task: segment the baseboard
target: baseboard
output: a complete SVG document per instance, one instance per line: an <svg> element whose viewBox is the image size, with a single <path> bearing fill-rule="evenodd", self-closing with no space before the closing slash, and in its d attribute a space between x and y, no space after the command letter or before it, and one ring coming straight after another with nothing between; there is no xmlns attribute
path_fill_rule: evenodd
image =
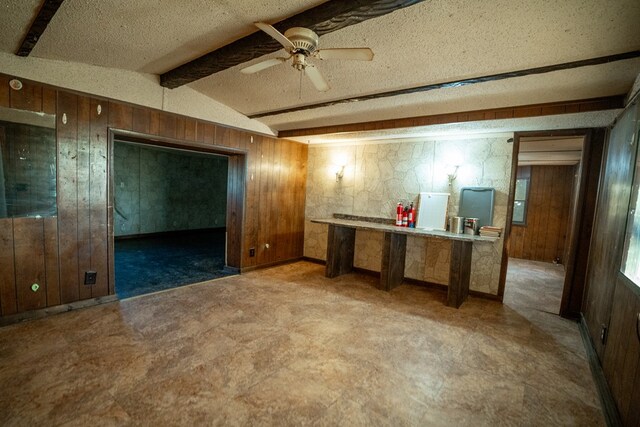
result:
<svg viewBox="0 0 640 427"><path fill-rule="evenodd" d="M326 261L321 259L314 258L305 256L304 257L303 255L302 260L305 261L321 265L326 265Z"/></svg>
<svg viewBox="0 0 640 427"><path fill-rule="evenodd" d="M222 270L223 272L228 273L234 275L240 274L240 268L228 266L229 265L225 265Z"/></svg>
<svg viewBox="0 0 640 427"><path fill-rule="evenodd" d="M474 290L469 290L469 295L475 297L500 302L502 303L502 299L500 296L483 292Z"/></svg>
<svg viewBox="0 0 640 427"><path fill-rule="evenodd" d="M403 282L414 285L427 288L445 292L448 292L448 287L447 285L431 282L417 279L404 277Z"/></svg>
<svg viewBox="0 0 640 427"><path fill-rule="evenodd" d="M118 301L118 297L115 295L110 295L106 296L100 297L49 307L6 316L0 318L0 327L6 326L17 323L29 320L33 320L46 317L52 315L71 311L103 304Z"/></svg>
<svg viewBox="0 0 640 427"><path fill-rule="evenodd" d="M353 272L355 273L364 275L377 278L380 278L380 272L358 267L353 267Z"/></svg>
<svg viewBox="0 0 640 427"><path fill-rule="evenodd" d="M298 261L303 260L303 257L298 257L285 260L264 264L253 266L243 267L239 269L240 273L245 273L266 268L293 263Z"/></svg>
<svg viewBox="0 0 640 427"><path fill-rule="evenodd" d="M616 405L610 390L596 352L583 315L580 313L579 329L587 355L589 364L598 393L606 422L609 427L615 427L622 426L622 422Z"/></svg>
<svg viewBox="0 0 640 427"><path fill-rule="evenodd" d="M446 285L435 283L417 279L404 277L403 281L406 283L446 292L448 291L448 286ZM469 290L469 295L480 298L492 300L501 302L502 300L500 296L479 291ZM358 267L353 267L353 272L378 278L380 277L380 272L375 271ZM320 259L308 257L305 256L301 258L306 261L322 265L326 265L326 261Z"/></svg>

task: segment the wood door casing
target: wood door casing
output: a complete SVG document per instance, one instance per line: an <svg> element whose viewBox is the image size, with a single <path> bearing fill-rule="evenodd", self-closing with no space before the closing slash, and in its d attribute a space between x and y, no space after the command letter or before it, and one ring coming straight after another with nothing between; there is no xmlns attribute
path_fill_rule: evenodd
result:
<svg viewBox="0 0 640 427"><path fill-rule="evenodd" d="M573 202L571 215L573 219L570 227L568 243L570 247L565 268L565 277L560 311L560 315L567 318L579 319L586 290L586 280L589 261L590 247L593 230L602 161L607 132L604 128L590 130L586 133L580 165L578 190Z"/></svg>
<svg viewBox="0 0 640 427"><path fill-rule="evenodd" d="M573 220L569 229L566 245L570 248L566 257L565 270L565 280L560 312L561 316L569 318L579 318L585 289L585 278L588 262L589 246L594 218L596 194L606 130L602 128L594 129L580 129L545 131L519 132L514 133L513 159L517 159L521 137L578 136L585 136L581 161L581 167L577 176L578 183L571 209ZM507 221L504 233L505 237L505 244L503 248L498 296L503 299L505 288L511 237L514 228L511 223L513 216L513 205L517 175L517 163L513 161L507 209Z"/></svg>

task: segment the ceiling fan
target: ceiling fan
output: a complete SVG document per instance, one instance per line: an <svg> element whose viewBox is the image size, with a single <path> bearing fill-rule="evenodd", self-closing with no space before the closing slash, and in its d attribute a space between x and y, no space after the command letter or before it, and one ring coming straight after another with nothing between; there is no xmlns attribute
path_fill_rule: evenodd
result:
<svg viewBox="0 0 640 427"><path fill-rule="evenodd" d="M304 72L318 91L327 91L330 87L320 72L308 59L313 58L323 60L335 59L369 61L373 60L374 52L369 48L348 48L318 49L319 38L317 34L310 29L299 27L294 27L287 30L284 35L272 26L268 24L257 22L256 26L280 43L286 50L289 56L269 59L247 67L240 71L245 74L252 74L282 63L292 59L292 67L299 71Z"/></svg>

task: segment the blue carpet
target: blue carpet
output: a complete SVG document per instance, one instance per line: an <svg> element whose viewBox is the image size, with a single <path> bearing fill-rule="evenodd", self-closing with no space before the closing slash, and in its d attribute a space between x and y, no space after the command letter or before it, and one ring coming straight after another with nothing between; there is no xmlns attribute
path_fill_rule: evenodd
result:
<svg viewBox="0 0 640 427"><path fill-rule="evenodd" d="M215 229L213 230L195 230L177 234L173 233L159 236L119 239L115 241L115 289L117 295L120 299L213 279L233 274L224 270L225 244L225 229Z"/></svg>

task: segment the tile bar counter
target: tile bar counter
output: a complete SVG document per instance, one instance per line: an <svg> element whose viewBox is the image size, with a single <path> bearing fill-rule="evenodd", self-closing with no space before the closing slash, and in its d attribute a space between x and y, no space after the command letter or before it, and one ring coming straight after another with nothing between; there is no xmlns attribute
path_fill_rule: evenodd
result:
<svg viewBox="0 0 640 427"><path fill-rule="evenodd" d="M430 230L402 227L382 223L348 219L331 218L327 219L311 219L311 222L328 225L327 255L325 277L332 278L351 272L353 268L355 245L355 230L379 231L384 233L383 251L381 259L381 268L379 289L388 291L401 284L404 278L406 247L407 236L437 238L451 240L450 267L447 300L447 306L458 308L467 299L469 289L472 249L474 243L488 243L495 242L499 238L477 236L465 234L456 234L444 231Z"/></svg>

